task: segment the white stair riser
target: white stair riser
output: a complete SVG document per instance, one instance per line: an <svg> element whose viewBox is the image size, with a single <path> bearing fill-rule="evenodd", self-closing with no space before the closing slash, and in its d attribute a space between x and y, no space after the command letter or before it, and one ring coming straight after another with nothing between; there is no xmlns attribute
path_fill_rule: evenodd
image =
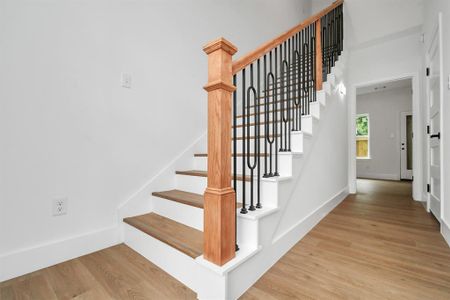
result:
<svg viewBox="0 0 450 300"><path fill-rule="evenodd" d="M317 102L316 104L311 107L311 113L313 109L315 114L311 115L306 115L302 116L301 123L301 129L307 131L308 133L312 133L312 131L308 131L308 130L312 130L311 125L312 127L312 121L311 117L313 116L317 119L319 118L320 114L320 108L316 107L319 106ZM236 129L238 138L242 136L242 133L243 127L237 127ZM254 125L250 125L250 135L253 136L255 135L255 130ZM282 126L284 131L285 122L280 122L281 118L279 117L278 116L278 121L282 125L278 124L279 128ZM254 123L254 116L250 116L250 123ZM264 125L261 125L260 132L261 136L263 132ZM241 125L242 124L242 120L238 120L237 125ZM261 119L260 117L260 122L264 122L265 118L263 116ZM293 121L291 121L291 129L295 129L293 127ZM272 117L270 117L269 120L269 124L271 123L270 121L272 121ZM246 124L248 124L249 123L246 119ZM281 130L278 130L279 134ZM271 126L270 129L272 128ZM247 135L247 130L246 133Z"/></svg>
<svg viewBox="0 0 450 300"><path fill-rule="evenodd" d="M334 74L332 73L331 73L327 75L327 83L329 83L332 87L336 85L336 78Z"/></svg>
<svg viewBox="0 0 450 300"><path fill-rule="evenodd" d="M239 217L240 212L237 212L237 242L239 247L257 248L258 244L258 224L257 220L252 220Z"/></svg>
<svg viewBox="0 0 450 300"><path fill-rule="evenodd" d="M330 83L326 82L324 82L323 85L323 89L327 95L330 95L331 93L331 87Z"/></svg>
<svg viewBox="0 0 450 300"><path fill-rule="evenodd" d="M326 104L326 94L324 90L320 90L322 91L318 91L317 97L317 101L323 106L327 105Z"/></svg>
<svg viewBox="0 0 450 300"><path fill-rule="evenodd" d="M286 156L290 156L287 154L282 153L284 152L279 152L278 161L278 171L280 175L285 176L289 176L292 174L291 171L290 161L286 161ZM301 134L299 135L293 135L292 147L293 147L295 153L301 153L303 148L303 138ZM195 157L194 162L195 169L200 170L207 170L207 157ZM237 157L237 174L243 174L243 164L242 157ZM265 157L260 157L259 165L260 167L260 174L264 175L266 171L265 166ZM267 156L267 172L270 172L270 162L272 165L272 170L275 171L275 153L272 157L272 163ZM247 161L245 161L245 170L246 174L250 174L250 169L248 168ZM233 161L231 161L231 171L233 172L234 168ZM253 156L250 162L253 163ZM295 147L293 146L295 141Z"/></svg>
<svg viewBox="0 0 450 300"><path fill-rule="evenodd" d="M180 203L166 199L158 197L152 196L153 206L153 212L178 222L202 231L203 231L203 209Z"/></svg>
<svg viewBox="0 0 450 300"><path fill-rule="evenodd" d="M177 185L177 189L189 192L200 194L204 194L207 184L207 179L204 177L181 175L176 175ZM263 205L267 205L271 201L269 194L262 192L263 190L277 184L275 181L267 181L261 180L260 183L261 188L260 197L260 201ZM251 182L245 182L245 187L246 201L247 205L250 204L251 194ZM243 181L237 181L237 188L238 202L241 202L243 198L242 197ZM257 198L257 182L256 179L253 183L253 187L254 203L256 206ZM287 162L289 158L285 158L287 159L280 160L280 162Z"/></svg>
<svg viewBox="0 0 450 300"><path fill-rule="evenodd" d="M129 225L123 224L124 228L125 244L134 250L184 284L196 292L200 295L213 295L221 299L225 299L225 278L199 265L195 260L172 247L160 241ZM221 291L218 290L219 286Z"/></svg>

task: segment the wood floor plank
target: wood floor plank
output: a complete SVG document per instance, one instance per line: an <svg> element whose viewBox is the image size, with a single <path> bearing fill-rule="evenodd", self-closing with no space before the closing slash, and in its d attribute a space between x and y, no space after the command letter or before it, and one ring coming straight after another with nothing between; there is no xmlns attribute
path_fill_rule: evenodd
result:
<svg viewBox="0 0 450 300"><path fill-rule="evenodd" d="M0 283L0 300L20 300L24 299L31 300L63 300L67 299L86 300L133 299L168 299L172 300L183 299L196 299L196 294L191 290L137 253L125 245L122 244L72 260L4 282Z"/></svg>
<svg viewBox="0 0 450 300"><path fill-rule="evenodd" d="M450 299L450 250L440 234L438 222L425 211L422 204L411 199L412 188L409 182L358 180L358 194L349 196L325 218L278 262L251 288L243 295L241 299L255 299L255 295L280 299L437 299Z"/></svg>

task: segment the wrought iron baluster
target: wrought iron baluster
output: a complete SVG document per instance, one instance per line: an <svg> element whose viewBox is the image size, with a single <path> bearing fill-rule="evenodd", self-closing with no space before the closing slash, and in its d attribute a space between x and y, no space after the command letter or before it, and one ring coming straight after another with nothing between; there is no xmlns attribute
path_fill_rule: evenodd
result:
<svg viewBox="0 0 450 300"><path fill-rule="evenodd" d="M246 206L246 186L245 182L246 170L246 118L245 114L246 104L246 76L245 67L242 71L242 121L242 125L241 129L242 133L242 182L242 207L240 213L245 214L248 212Z"/></svg>

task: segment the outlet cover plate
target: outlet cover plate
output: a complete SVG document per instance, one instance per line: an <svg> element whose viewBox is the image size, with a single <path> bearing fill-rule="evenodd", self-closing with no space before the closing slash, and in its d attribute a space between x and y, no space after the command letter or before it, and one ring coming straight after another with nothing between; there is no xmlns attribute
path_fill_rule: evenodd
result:
<svg viewBox="0 0 450 300"><path fill-rule="evenodd" d="M58 198L53 200L52 211L53 209L53 216L59 216L67 214L68 199L66 198Z"/></svg>

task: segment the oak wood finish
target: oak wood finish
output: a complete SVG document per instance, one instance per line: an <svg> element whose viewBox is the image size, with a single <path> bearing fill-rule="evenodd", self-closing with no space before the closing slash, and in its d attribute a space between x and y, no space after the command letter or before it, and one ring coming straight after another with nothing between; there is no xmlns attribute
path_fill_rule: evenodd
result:
<svg viewBox="0 0 450 300"><path fill-rule="evenodd" d="M173 201L184 204L192 206L199 208L203 208L204 203L203 196L203 195L188 192L174 189L174 190L165 191L161 192L153 192L152 195L158 197Z"/></svg>
<svg viewBox="0 0 450 300"><path fill-rule="evenodd" d="M20 300L24 299L35 300L54 300L75 299L79 300L140 299L196 299L196 294L191 290L137 253L122 244L44 269L7 281L0 283L0 300Z"/></svg>
<svg viewBox="0 0 450 300"><path fill-rule="evenodd" d="M322 90L323 82L323 63L322 42L322 32L321 19L319 18L316 22L316 33L315 44L316 62L315 60L316 68L316 89L317 91Z"/></svg>
<svg viewBox="0 0 450 300"><path fill-rule="evenodd" d="M189 170L185 171L176 171L176 174L181 175L193 176L202 177L209 177L208 173L207 171L197 170ZM249 181L250 181L250 176L246 176L244 177L241 175L237 175L237 180L240 181L244 181L242 180ZM231 181L231 176L230 178L230 183Z"/></svg>
<svg viewBox="0 0 450 300"><path fill-rule="evenodd" d="M195 258L202 254L203 244L203 234L201 231L177 222L154 213L150 213L144 215L126 218L125 217L124 222L167 244L189 256Z"/></svg>
<svg viewBox="0 0 450 300"><path fill-rule="evenodd" d="M344 2L343 0L338 0L331 5L324 9L320 12L306 19L306 20L292 28L286 32L272 40L267 42L239 59L233 62L232 71L234 75L256 60L294 35L311 24L315 22Z"/></svg>
<svg viewBox="0 0 450 300"><path fill-rule="evenodd" d="M169 190L171 191L157 192L152 193L152 195L158 197L162 198L187 205L195 207L202 209L204 208L204 199L203 195L187 192L179 190ZM240 208L243 204L238 202L237 204L237 208Z"/></svg>
<svg viewBox="0 0 450 300"><path fill-rule="evenodd" d="M440 234L438 222L426 212L421 203L412 200L411 195L412 191L410 182L375 181L371 180L358 180L358 194L349 196L298 243L279 261L251 288L243 295L242 299L421 299L450 299L450 249Z"/></svg>
<svg viewBox="0 0 450 300"><path fill-rule="evenodd" d="M269 156L269 155L265 153L261 153L257 154L255 153L246 153L246 156L248 156L252 157L257 156L264 157ZM208 157L208 154L206 153L196 153L195 152L194 157ZM241 157L244 155L241 153L236 153L236 157ZM232 155L233 157L233 154Z"/></svg>
<svg viewBox="0 0 450 300"><path fill-rule="evenodd" d="M235 249L236 241L235 237L236 221L235 217L236 211L235 192L231 185L231 96L236 87L232 85L232 55L237 52L237 48L224 38L220 38L204 46L203 50L208 56L208 82L204 89L208 92L208 178L207 188L204 194L204 259L221 266L235 257Z"/></svg>

